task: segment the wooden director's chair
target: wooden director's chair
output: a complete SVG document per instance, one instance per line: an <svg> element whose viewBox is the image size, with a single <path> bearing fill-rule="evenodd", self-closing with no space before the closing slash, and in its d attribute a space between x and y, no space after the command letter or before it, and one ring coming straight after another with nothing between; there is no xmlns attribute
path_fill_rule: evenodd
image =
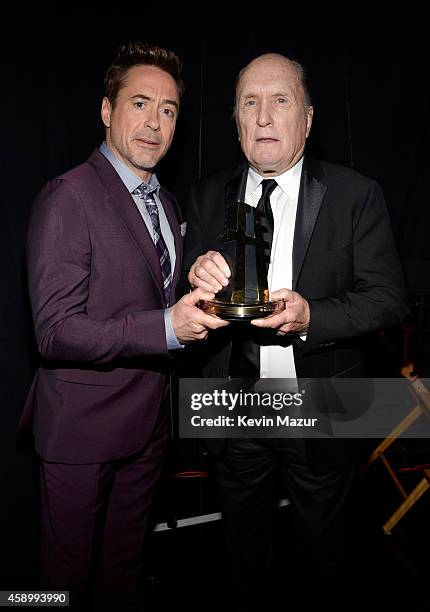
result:
<svg viewBox="0 0 430 612"><path fill-rule="evenodd" d="M430 464L418 465L406 468L396 468L389 461L385 453L394 441L414 423L417 419L423 415L430 417L430 393L418 376L413 374L413 365L409 363L401 369L401 373L408 380L412 394L417 399L417 404L411 411L391 432L376 448L371 454L368 460L363 467L363 470L367 469L370 465L378 459L380 459L385 467L403 499L403 501L397 509L390 517L383 526L383 530L386 534L390 534L392 530L400 520L414 505L424 494L430 487ZM410 471L419 472L422 476L422 478L414 489L408 494L400 480L399 475L403 472L412 472Z"/></svg>

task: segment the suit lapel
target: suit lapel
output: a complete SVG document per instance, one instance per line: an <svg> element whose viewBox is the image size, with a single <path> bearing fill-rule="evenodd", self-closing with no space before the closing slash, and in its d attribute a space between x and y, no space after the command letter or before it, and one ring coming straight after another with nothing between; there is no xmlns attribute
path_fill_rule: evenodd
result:
<svg viewBox="0 0 430 612"><path fill-rule="evenodd" d="M142 255L147 264L147 266L162 300L165 301L159 258L154 244L152 239L133 199L115 170L108 160L97 149L91 156L88 161L99 177L103 187L104 193L109 204L113 208L120 218L132 240ZM175 235L175 246L177 240Z"/></svg>
<svg viewBox="0 0 430 612"><path fill-rule="evenodd" d="M292 290L296 289L297 284L309 244L324 197L328 187L321 180L321 173L316 162L305 157L303 167L298 202L295 226L293 246L293 275Z"/></svg>
<svg viewBox="0 0 430 612"><path fill-rule="evenodd" d="M245 165L241 165L236 171L231 179L226 183L225 190L225 208L226 216L230 207L236 205L237 201L244 201L245 199L247 177L248 175L248 167Z"/></svg>

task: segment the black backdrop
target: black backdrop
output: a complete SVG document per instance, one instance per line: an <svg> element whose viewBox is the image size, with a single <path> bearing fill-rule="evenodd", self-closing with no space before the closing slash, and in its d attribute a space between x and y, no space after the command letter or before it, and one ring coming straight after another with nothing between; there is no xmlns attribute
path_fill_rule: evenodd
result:
<svg viewBox="0 0 430 612"><path fill-rule="evenodd" d="M14 450L14 430L37 362L25 286L24 253L26 223L31 202L42 182L83 161L104 137L98 111L103 93L103 75L119 42L131 39L147 40L172 49L182 57L187 91L173 146L156 174L184 203L190 182L213 171L236 164L240 157L234 123L231 119L234 78L240 68L259 53L272 51L294 56L307 65L316 115L309 145L314 154L325 160L347 165L377 179L383 187L402 259L430 260L430 216L426 188L428 161L428 35L418 15L377 19L372 15L319 16L289 9L279 15L270 6L231 15L223 13L221 7L204 20L195 13L187 19L187 7L177 16L161 5L120 15L119 6L93 18L70 6L67 14L22 12L1 22L1 163L1 251L0 412L1 484L0 551L7 568L1 574L1 588L17 586L28 588L34 560L37 531L37 499L31 454Z"/></svg>

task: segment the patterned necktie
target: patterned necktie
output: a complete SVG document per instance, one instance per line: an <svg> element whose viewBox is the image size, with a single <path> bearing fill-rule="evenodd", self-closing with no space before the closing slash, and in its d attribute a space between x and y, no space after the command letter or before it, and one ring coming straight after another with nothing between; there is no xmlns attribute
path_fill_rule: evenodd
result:
<svg viewBox="0 0 430 612"><path fill-rule="evenodd" d="M154 199L153 192L148 193L146 185L143 183L132 192L132 194L142 199L150 216L153 228L153 239L159 257L164 290L167 306L169 303L172 280L171 262L168 250L161 232L158 207Z"/></svg>
<svg viewBox="0 0 430 612"><path fill-rule="evenodd" d="M270 197L272 193L277 186L277 182L273 179L265 179L261 182L262 188L262 194L256 208L264 214L264 224L266 229L263 234L264 239L268 244L266 251L266 270L268 270L272 245L274 224L273 215L270 202Z"/></svg>

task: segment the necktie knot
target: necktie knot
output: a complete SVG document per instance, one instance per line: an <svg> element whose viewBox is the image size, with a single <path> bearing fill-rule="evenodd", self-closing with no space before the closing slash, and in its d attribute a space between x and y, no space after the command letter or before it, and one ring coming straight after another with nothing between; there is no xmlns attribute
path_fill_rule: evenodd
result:
<svg viewBox="0 0 430 612"><path fill-rule="evenodd" d="M132 195L141 199L144 203L149 214L154 227L154 230L158 232L157 227L159 224L159 220L158 207L154 197L155 189L151 189L150 185L143 183L133 190ZM157 237L155 237L155 242L157 241Z"/></svg>
<svg viewBox="0 0 430 612"><path fill-rule="evenodd" d="M272 179L265 179L261 182L262 188L262 198L270 198L270 196L274 190L277 186L277 184L276 180Z"/></svg>
<svg viewBox="0 0 430 612"><path fill-rule="evenodd" d="M154 201L154 193L156 189L155 187L155 189L146 183L143 183L137 187L133 190L132 195L133 195L140 198L144 200L150 200Z"/></svg>

